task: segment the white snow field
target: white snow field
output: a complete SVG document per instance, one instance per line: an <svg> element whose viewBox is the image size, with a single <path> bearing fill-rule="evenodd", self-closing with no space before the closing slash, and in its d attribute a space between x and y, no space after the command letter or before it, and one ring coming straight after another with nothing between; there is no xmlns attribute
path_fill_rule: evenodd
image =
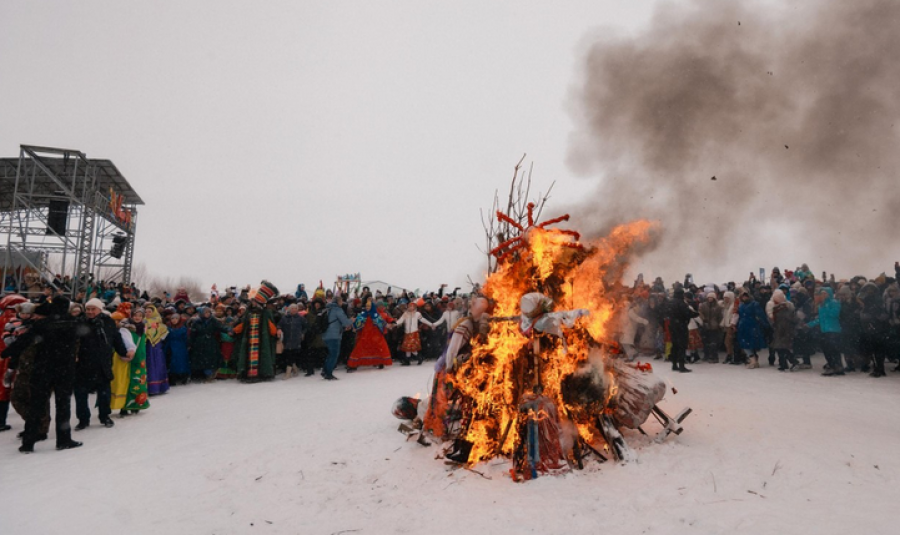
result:
<svg viewBox="0 0 900 535"><path fill-rule="evenodd" d="M634 432L626 435L640 457L637 463L622 465L587 460L586 470L514 484L506 475L510 463L499 459L475 468L492 479L464 469L453 470L434 458L439 449L405 441L389 408L397 397L426 392L430 366L360 371L328 383L318 376L251 385L228 382L189 385L152 399L148 412L116 421L113 430L94 425L73 435L85 445L77 450L55 452L53 439L38 444L34 455L20 455L15 435L22 427L21 419L11 413L13 430L0 434L0 534L394 534L598 534L603 533L900 534L897 506L900 484L900 373L876 380L857 373L841 378L820 377L821 356L816 357L813 370L782 374L765 365L756 371L728 365L696 364L692 374L672 374L663 363L655 367L679 391L661 404L672 413L686 406L694 408L683 433L656 444ZM660 428L651 420L648 431Z"/></svg>

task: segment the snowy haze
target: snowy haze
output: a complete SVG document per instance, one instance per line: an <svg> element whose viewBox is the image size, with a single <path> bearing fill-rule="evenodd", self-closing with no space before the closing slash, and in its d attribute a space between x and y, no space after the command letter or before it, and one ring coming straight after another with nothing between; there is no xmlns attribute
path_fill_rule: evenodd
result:
<svg viewBox="0 0 900 535"><path fill-rule="evenodd" d="M0 154L17 157L20 143L75 148L91 157L112 159L147 204L140 209L134 257L156 275L200 277L204 284L256 284L266 277L286 292L299 282L333 281L335 274L360 271L364 279L380 279L411 288L436 289L441 282L465 287L466 276L482 278L485 263L475 244L484 241L478 208L489 208L495 188L506 189L515 164L527 151L539 190L557 180L554 200L576 199L585 183L573 180L564 162L571 123L565 108L585 33L600 26L633 27L648 19L653 3L629 5L614 1L496 3L350 2L4 2L0 6L0 118Z"/></svg>
<svg viewBox="0 0 900 535"><path fill-rule="evenodd" d="M556 182L546 217L572 211L572 226L590 235L638 215L661 220L666 232L660 249L636 263L633 270L671 280L691 271L699 282L736 280L761 267L794 268L802 262L846 276L890 270L898 240L891 224L900 200L893 195L897 168L894 88L900 73L895 30L899 9L888 1L727 4L705 0L677 3L603 1L486 3L482 2L41 2L8 0L0 4L0 155L17 156L19 143L65 147L113 160L148 204L140 209L135 258L157 276L196 276L205 285L255 284L267 277L283 291L348 272L410 288L435 289L442 282L466 288L466 277L483 277L481 209L489 207L495 189L506 190L515 163L526 152L534 167L535 190Z"/></svg>

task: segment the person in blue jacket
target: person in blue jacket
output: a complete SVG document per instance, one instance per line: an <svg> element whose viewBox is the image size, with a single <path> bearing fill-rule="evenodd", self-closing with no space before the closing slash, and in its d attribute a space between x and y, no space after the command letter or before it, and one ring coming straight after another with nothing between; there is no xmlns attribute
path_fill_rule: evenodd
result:
<svg viewBox="0 0 900 535"><path fill-rule="evenodd" d="M841 303L833 298L833 289L824 286L815 293L815 300L818 307L818 315L816 319L806 325L811 328L819 327L821 334L820 343L827 362L828 367L822 375L827 376L844 376L844 369L841 356L841 326L840 321Z"/></svg>

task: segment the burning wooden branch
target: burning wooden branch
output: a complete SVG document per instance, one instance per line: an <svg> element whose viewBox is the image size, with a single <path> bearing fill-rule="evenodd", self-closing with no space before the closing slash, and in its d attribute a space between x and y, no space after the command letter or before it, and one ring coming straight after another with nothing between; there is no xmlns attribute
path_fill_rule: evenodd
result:
<svg viewBox="0 0 900 535"><path fill-rule="evenodd" d="M488 278L482 291L495 302L494 316L483 338L470 336L465 339L466 352L444 360L445 367L437 374L431 400L420 405L430 409L424 419L437 438L448 441L444 454L446 461L471 465L500 455L512 459L512 479L529 479L575 466L583 467L583 456L594 454L602 461L608 455L622 462L636 460L636 453L627 445L625 429L641 429L651 414L664 426L658 438L682 432L681 424L690 408L671 418L658 406L667 389L649 365L627 363L609 349L610 323L618 320L621 296L611 280L624 271L629 249L648 238L651 225L645 221L614 229L608 237L585 248L578 232L547 227L568 220L568 215L538 223L533 202L514 216L497 211L496 218L509 231L489 252L497 258L497 268Z"/></svg>

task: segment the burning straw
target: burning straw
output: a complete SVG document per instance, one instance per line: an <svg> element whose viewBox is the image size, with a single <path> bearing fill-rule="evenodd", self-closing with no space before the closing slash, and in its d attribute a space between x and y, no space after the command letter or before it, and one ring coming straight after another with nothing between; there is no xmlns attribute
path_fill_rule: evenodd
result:
<svg viewBox="0 0 900 535"><path fill-rule="evenodd" d="M652 374L649 365L635 366L618 358L612 336L614 321L619 320L623 295L629 291L619 282L635 250L651 241L659 225L642 220L615 227L606 238L582 244L578 232L548 228L550 224L568 220L568 215L542 224L517 225L520 234L490 251L498 258L498 269L488 277L482 293L494 303L486 334L471 339L469 355L462 355L436 377L434 391L425 420L439 424L423 426L439 438L453 441L445 457L469 465L500 456L513 458L512 478L521 473L526 479L564 467L565 460L581 463L580 446L595 451L605 449L620 460L631 455L618 430L621 426L636 428L644 422L665 393L664 383ZM566 455L560 445L569 442L573 453ZM572 429L568 442L563 429Z"/></svg>

